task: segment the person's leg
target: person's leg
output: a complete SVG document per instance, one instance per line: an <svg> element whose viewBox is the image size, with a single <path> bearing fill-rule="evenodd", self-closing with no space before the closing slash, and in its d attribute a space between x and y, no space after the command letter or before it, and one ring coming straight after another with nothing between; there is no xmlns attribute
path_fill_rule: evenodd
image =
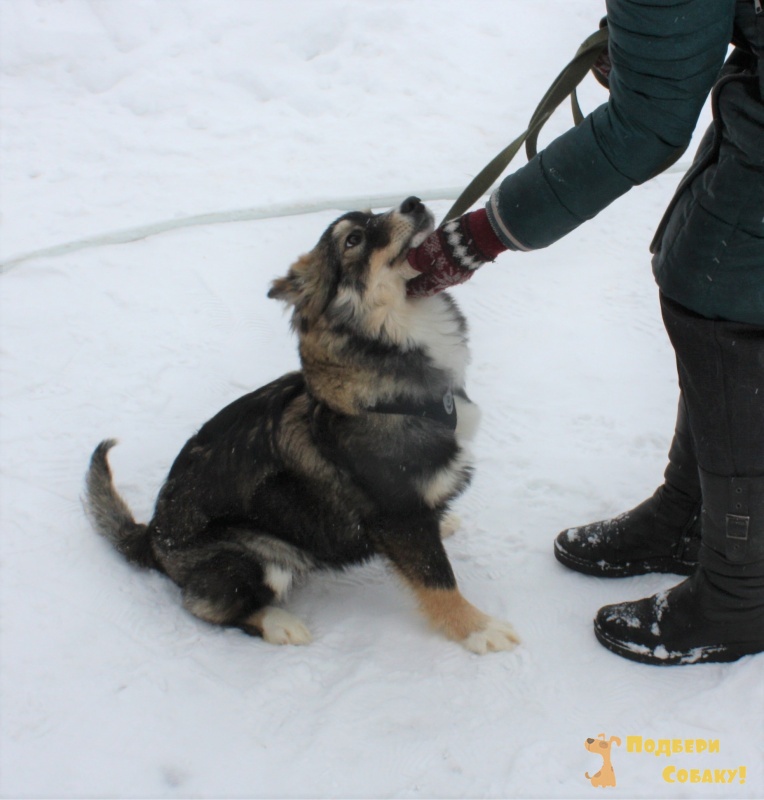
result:
<svg viewBox="0 0 764 800"><path fill-rule="evenodd" d="M595 633L602 644L620 655L642 662L660 665L732 660L764 650L764 327L706 319L662 297L663 318L676 353L680 382L687 405L689 423L699 468L702 497L702 541L698 567L691 577L672 589L642 600L602 608L595 619Z"/></svg>
<svg viewBox="0 0 764 800"><path fill-rule="evenodd" d="M701 492L698 471L684 397L680 394L676 425L663 483L652 496L631 510L612 518L563 531L556 538L554 548L556 558L567 567L586 574L604 577L622 577L653 572L668 572L685 575L691 574L697 565L700 542L700 520Z"/></svg>

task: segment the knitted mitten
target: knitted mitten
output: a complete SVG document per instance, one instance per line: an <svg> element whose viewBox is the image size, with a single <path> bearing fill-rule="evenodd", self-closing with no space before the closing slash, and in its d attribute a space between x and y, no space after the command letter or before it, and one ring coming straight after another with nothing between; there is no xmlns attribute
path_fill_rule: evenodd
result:
<svg viewBox="0 0 764 800"><path fill-rule="evenodd" d="M407 294L412 297L421 297L433 295L450 287L467 281L478 267L488 261L492 261L502 252L508 249L500 240L492 228L485 209L480 209L450 221L430 234L419 247L409 251L408 260L411 266L421 274L407 283Z"/></svg>

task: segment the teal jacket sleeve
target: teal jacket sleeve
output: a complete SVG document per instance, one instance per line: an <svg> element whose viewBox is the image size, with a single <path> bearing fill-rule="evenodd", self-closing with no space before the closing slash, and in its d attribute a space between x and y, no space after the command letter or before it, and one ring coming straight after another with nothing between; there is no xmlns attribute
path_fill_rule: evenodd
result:
<svg viewBox="0 0 764 800"><path fill-rule="evenodd" d="M733 30L735 0L607 0L609 49L612 65L609 101L595 110L584 122L556 139L525 166L503 180L486 205L492 225L507 246L524 250L544 247L556 241L630 189L665 169L679 150L687 148L704 102L722 67Z"/></svg>

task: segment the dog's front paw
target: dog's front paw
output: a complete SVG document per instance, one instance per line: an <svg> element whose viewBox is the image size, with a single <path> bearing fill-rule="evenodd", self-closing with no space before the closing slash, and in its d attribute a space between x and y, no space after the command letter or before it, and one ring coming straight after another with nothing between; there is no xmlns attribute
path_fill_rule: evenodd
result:
<svg viewBox="0 0 764 800"><path fill-rule="evenodd" d="M470 634L460 642L466 649L478 654L485 654L489 652L505 651L513 649L520 641L512 626L504 621L489 617L483 628Z"/></svg>
<svg viewBox="0 0 764 800"><path fill-rule="evenodd" d="M285 645L304 645L311 642L312 638L308 629L297 617L282 609L274 607L267 607L256 614L250 623L257 629L264 640L272 644Z"/></svg>

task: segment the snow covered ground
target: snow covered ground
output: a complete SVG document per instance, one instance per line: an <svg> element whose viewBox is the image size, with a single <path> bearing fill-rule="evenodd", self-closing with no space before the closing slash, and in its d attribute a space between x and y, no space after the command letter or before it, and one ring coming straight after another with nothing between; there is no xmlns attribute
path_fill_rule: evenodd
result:
<svg viewBox="0 0 764 800"><path fill-rule="evenodd" d="M601 767L583 742L602 733L622 739L613 754L618 797L763 797L764 685L760 656L727 665L660 669L632 664L606 652L594 639L590 620L602 604L646 595L679 581L671 575L607 581L567 572L552 558L552 540L559 529L624 510L647 496L660 481L675 415L676 385L672 354L660 322L646 245L679 176L673 172L639 188L548 252L504 256L454 293L472 324L471 394L484 410L474 484L457 505L464 527L446 544L464 594L488 612L512 620L524 643L515 652L477 657L429 632L394 575L381 563L309 580L287 603L312 629L315 641L307 648L281 648L202 624L180 609L177 589L160 576L131 569L92 533L80 509L81 479L94 444L108 435L121 438L112 459L117 483L140 520L149 519L155 495L176 452L196 428L229 401L298 365L294 342L281 306L265 298L268 285L345 209L419 193L440 217L450 204L448 187L460 187L524 126L538 98L604 10L588 0L453 2L449 0L0 0L2 136L0 323L2 354L0 794L4 797L600 797L585 777ZM627 738L719 742L719 752L662 755L628 752ZM121 245L98 245L99 236L171 222L175 230ZM588 109L604 98L593 80L581 94ZM726 782L692 784L692 770ZM208 213L218 224L185 226ZM220 224L270 211L276 217ZM562 111L550 129L561 131L569 122ZM57 255L31 255L68 243Z"/></svg>

